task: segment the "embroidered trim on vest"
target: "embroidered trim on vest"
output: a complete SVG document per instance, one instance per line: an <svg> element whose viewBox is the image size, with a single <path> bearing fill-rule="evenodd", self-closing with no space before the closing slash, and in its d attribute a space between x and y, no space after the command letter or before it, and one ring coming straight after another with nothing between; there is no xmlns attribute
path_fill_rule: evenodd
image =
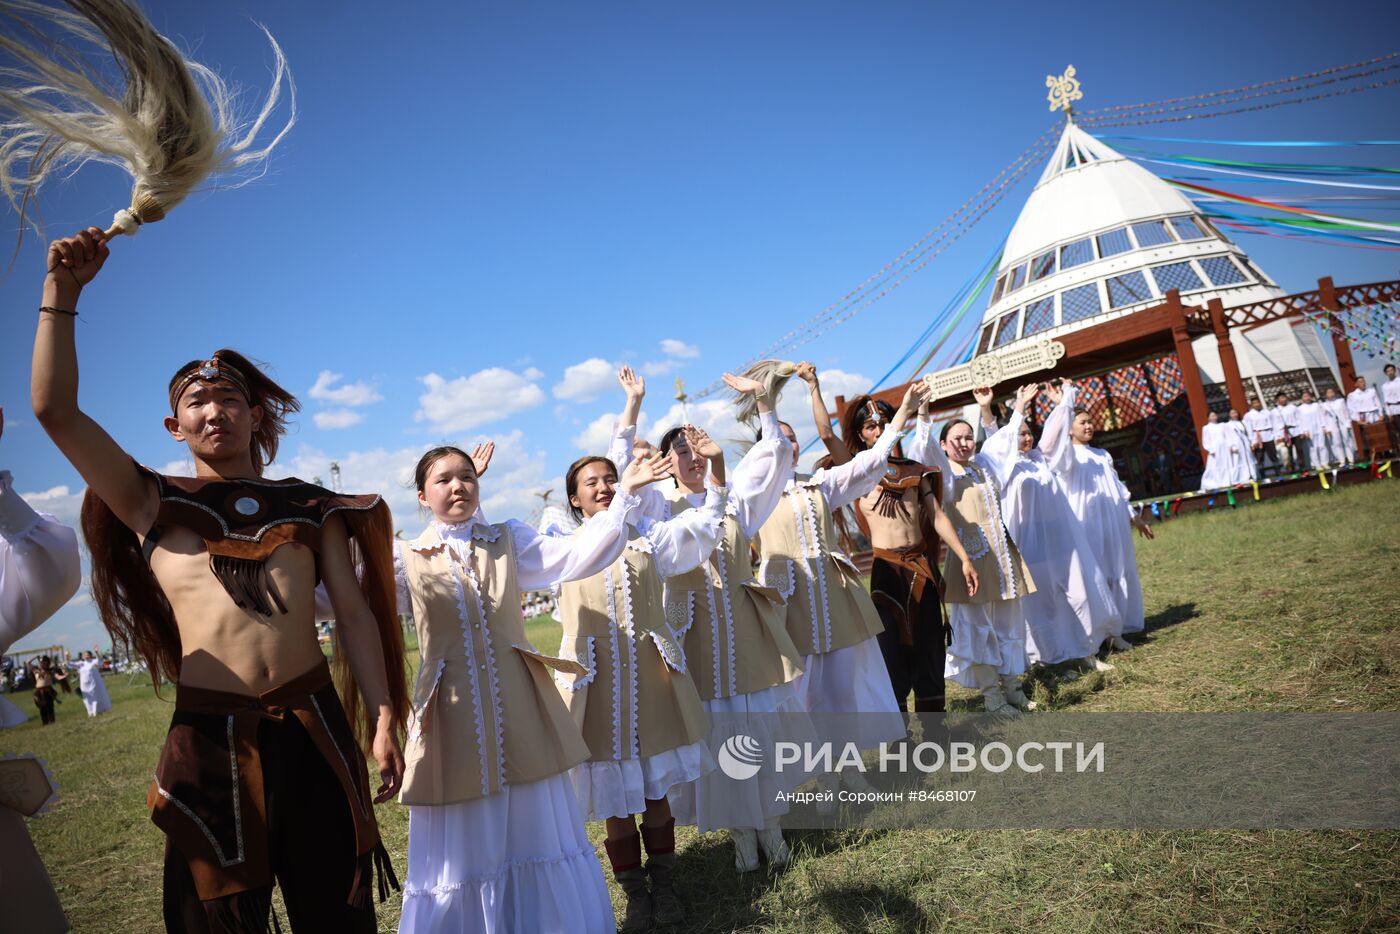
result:
<svg viewBox="0 0 1400 934"><path fill-rule="evenodd" d="M822 652L828 651L832 638L823 553L826 545L821 534L821 528L817 511L817 495L809 490L807 494L807 509L812 525L813 557L821 599L821 616L824 639L816 648ZM816 609L814 604L813 609L814 614Z"/></svg>
<svg viewBox="0 0 1400 934"><path fill-rule="evenodd" d="M760 565L758 577L768 586L780 594L785 602L789 600L795 591L796 585L795 575L792 560L781 559L775 560L766 560ZM781 576L775 571L775 567L780 565L784 567Z"/></svg>
<svg viewBox="0 0 1400 934"><path fill-rule="evenodd" d="M984 475L980 467L970 462L967 466L979 488L995 540L993 546L996 553L998 572L1001 586L999 592L1003 598L1013 597L1016 591L1014 575L999 506L999 493L994 479L989 473Z"/></svg>
<svg viewBox="0 0 1400 934"><path fill-rule="evenodd" d="M791 495L790 502L794 515L799 546L802 553L803 571L809 596L808 609L811 619L811 639L814 653L820 653L819 625L816 605L817 597L811 560L809 556L810 547L807 541L804 513L804 504L798 501L805 493L799 491L806 488L800 488Z"/></svg>
<svg viewBox="0 0 1400 934"><path fill-rule="evenodd" d="M725 542L721 542L714 553L719 581L725 621L728 670L728 682L729 696L737 695L737 685L734 623L727 579L727 567L725 557Z"/></svg>
<svg viewBox="0 0 1400 934"><path fill-rule="evenodd" d="M570 691L576 691L593 682L597 674L595 636L585 636L585 645L586 659L575 654L566 654L562 637L558 657L569 659L577 662L587 669L587 674L573 676L571 680L566 680L565 672L553 671L554 682L561 687Z"/></svg>
<svg viewBox="0 0 1400 934"><path fill-rule="evenodd" d="M478 617L481 622L481 638L485 651L486 658L488 687L493 708L494 734L498 780L500 786L506 785L503 715L499 679L490 628L486 601L483 595L481 583L473 564L466 565L466 571L472 585ZM496 537L485 541L494 541L500 536L498 531Z"/></svg>
<svg viewBox="0 0 1400 934"><path fill-rule="evenodd" d="M617 611L613 571L611 567L604 572L604 585L606 590L609 622L609 636L613 678L613 759L618 760L622 759L621 731L621 713L622 699L621 680L622 676L619 637L619 620Z"/></svg>
<svg viewBox="0 0 1400 934"><path fill-rule="evenodd" d="M722 696L721 690L719 653L720 649L720 635L718 611L714 595L715 588L709 585L707 576L707 585L704 592L707 605L710 627L710 632L712 659L711 670L714 697Z"/></svg>
<svg viewBox="0 0 1400 934"><path fill-rule="evenodd" d="M630 758L637 759L639 750L638 721L638 709L637 641L634 622L632 593L634 580L637 572L636 567L624 559L625 581L623 592L623 610L625 617L628 657L628 678L630 690L629 720Z"/></svg>
<svg viewBox="0 0 1400 934"><path fill-rule="evenodd" d="M467 666L467 672L470 679L475 727L480 761L480 771L483 795L489 795L489 772L485 742L485 728L475 649L470 634L470 624L466 598L465 586L456 562L449 562L449 569L455 587Z"/></svg>
<svg viewBox="0 0 1400 934"><path fill-rule="evenodd" d="M663 660L669 667L680 673L686 673L686 663L683 653L678 656L679 646L667 639L665 633L658 628L647 633L651 638ZM634 756L638 753L634 743Z"/></svg>
<svg viewBox="0 0 1400 934"><path fill-rule="evenodd" d="M446 658L439 658L436 664L436 669L432 678L432 688L428 692L422 704L411 712L411 720L408 728L409 736L414 739L421 739L423 732L424 713L436 694L445 668Z"/></svg>
<svg viewBox="0 0 1400 934"><path fill-rule="evenodd" d="M668 589L664 599L666 612L667 624L678 638L683 638L693 625L694 619L694 591L688 591L676 592Z"/></svg>

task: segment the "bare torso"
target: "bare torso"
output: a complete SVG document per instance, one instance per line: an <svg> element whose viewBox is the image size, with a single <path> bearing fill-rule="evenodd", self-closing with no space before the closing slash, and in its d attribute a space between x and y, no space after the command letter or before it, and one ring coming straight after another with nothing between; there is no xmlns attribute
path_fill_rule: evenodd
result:
<svg viewBox="0 0 1400 934"><path fill-rule="evenodd" d="M870 528L871 545L875 547L892 550L902 549L922 544L924 539L919 490L917 485L903 491L898 503L894 506L893 515L883 515L879 503L884 492L883 487L877 486L874 490L857 500L855 505Z"/></svg>
<svg viewBox="0 0 1400 934"><path fill-rule="evenodd" d="M165 529L151 557L151 568L174 613L182 645L181 683L243 694L257 694L280 685L310 670L323 659L315 627L315 554L307 547L297 543L283 544L266 561L268 577L288 610L268 617L238 607L211 570L203 539L189 529L173 527Z"/></svg>

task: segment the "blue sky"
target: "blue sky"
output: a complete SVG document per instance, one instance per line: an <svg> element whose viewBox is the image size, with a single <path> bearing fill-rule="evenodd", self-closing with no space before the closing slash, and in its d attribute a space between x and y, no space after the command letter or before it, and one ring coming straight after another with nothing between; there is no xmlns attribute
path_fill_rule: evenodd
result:
<svg viewBox="0 0 1400 934"><path fill-rule="evenodd" d="M1046 110L1044 76L1076 64L1089 108L1155 100L1283 77L1386 53L1400 16L1390 4L1239 3L1016 5L901 2L523 3L147 3L157 25L205 62L257 92L266 85L270 56L252 21L264 22L282 44L296 76L301 115L264 177L240 189L199 194L137 238L116 243L107 269L84 298L79 332L83 404L137 459L160 468L182 455L160 428L165 381L179 364L228 344L264 361L306 406L280 456L283 472L326 478L330 460L341 462L345 488L385 491L408 532L420 525L406 482L417 453L432 443L496 438L501 452L483 486L490 517L524 516L575 456L600 446L619 398L607 370L623 360L651 371L646 429L667 421L675 377L698 389L846 293L958 206L1055 121ZM1026 184L965 239L883 301L799 352L828 373L828 389L852 396L885 371L1012 224ZM0 459L34 501L71 520L82 485L28 413L29 347L42 267L42 243L29 237L0 286L9 315L0 347L0 402L8 411ZM1395 137L1400 130L1400 92L1393 88L1318 103L1135 132L1245 139ZM1291 292L1329 273L1341 284L1395 277L1397 254L1241 236L1256 261ZM124 179L97 166L45 191L41 208L51 236L107 219L126 199ZM24 644L98 642L96 615L82 594ZM1393 155L1372 149L1359 157L1376 163Z"/></svg>

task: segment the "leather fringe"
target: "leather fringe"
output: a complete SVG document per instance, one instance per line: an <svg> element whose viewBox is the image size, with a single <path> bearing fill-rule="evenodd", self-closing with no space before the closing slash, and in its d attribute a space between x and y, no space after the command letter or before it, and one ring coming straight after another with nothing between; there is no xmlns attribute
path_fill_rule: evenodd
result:
<svg viewBox="0 0 1400 934"><path fill-rule="evenodd" d="M239 608L252 610L263 616L272 617L274 606L279 613L286 614L286 608L281 598L267 576L265 563L259 560L240 558L223 555L210 555L210 568Z"/></svg>

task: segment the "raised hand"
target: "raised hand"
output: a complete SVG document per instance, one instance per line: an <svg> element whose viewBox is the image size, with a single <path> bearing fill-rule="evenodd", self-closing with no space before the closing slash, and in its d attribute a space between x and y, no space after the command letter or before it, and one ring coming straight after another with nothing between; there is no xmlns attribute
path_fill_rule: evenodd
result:
<svg viewBox="0 0 1400 934"><path fill-rule="evenodd" d="M1032 383L1023 386L1018 389L1015 405L1016 410L1024 415L1030 402L1035 399L1040 390L1038 384Z"/></svg>
<svg viewBox="0 0 1400 934"><path fill-rule="evenodd" d="M623 365L618 372L618 379L628 399L640 401L645 396L645 381L643 377L637 374L630 366Z"/></svg>
<svg viewBox="0 0 1400 934"><path fill-rule="evenodd" d="M683 432L690 450L695 454L710 460L723 457L722 448L701 428L690 425L684 427Z"/></svg>
<svg viewBox="0 0 1400 934"><path fill-rule="evenodd" d="M721 377L728 387L740 395L748 395L763 396L766 392L764 385L758 381L748 377L724 373Z"/></svg>
<svg viewBox="0 0 1400 934"><path fill-rule="evenodd" d="M1053 405L1058 405L1063 401L1064 393L1064 384L1057 385L1053 383L1047 383L1045 387L1045 391Z"/></svg>
<svg viewBox="0 0 1400 934"><path fill-rule="evenodd" d="M907 409L911 412L920 405L929 399L932 390L928 383L922 379L916 379L910 383L901 403L901 407Z"/></svg>
<svg viewBox="0 0 1400 934"><path fill-rule="evenodd" d="M797 363L794 374L814 388L818 387L818 378L815 366L809 362L804 361Z"/></svg>
<svg viewBox="0 0 1400 934"><path fill-rule="evenodd" d="M53 276L58 284L65 285L71 284L80 289L96 277L109 255L109 250L101 228L90 227L78 232L72 237L55 240L50 243L46 260L48 273Z"/></svg>
<svg viewBox="0 0 1400 934"><path fill-rule="evenodd" d="M489 441L475 445L471 453L471 460L478 478L485 474L488 468L494 453L494 442Z"/></svg>
<svg viewBox="0 0 1400 934"><path fill-rule="evenodd" d="M634 459L628 464L619 483L619 488L626 493L632 493L667 476L670 457L657 453Z"/></svg>
<svg viewBox="0 0 1400 934"><path fill-rule="evenodd" d="M984 407L990 406L994 398L994 394L991 387L977 387L972 390L973 396L978 405Z"/></svg>

